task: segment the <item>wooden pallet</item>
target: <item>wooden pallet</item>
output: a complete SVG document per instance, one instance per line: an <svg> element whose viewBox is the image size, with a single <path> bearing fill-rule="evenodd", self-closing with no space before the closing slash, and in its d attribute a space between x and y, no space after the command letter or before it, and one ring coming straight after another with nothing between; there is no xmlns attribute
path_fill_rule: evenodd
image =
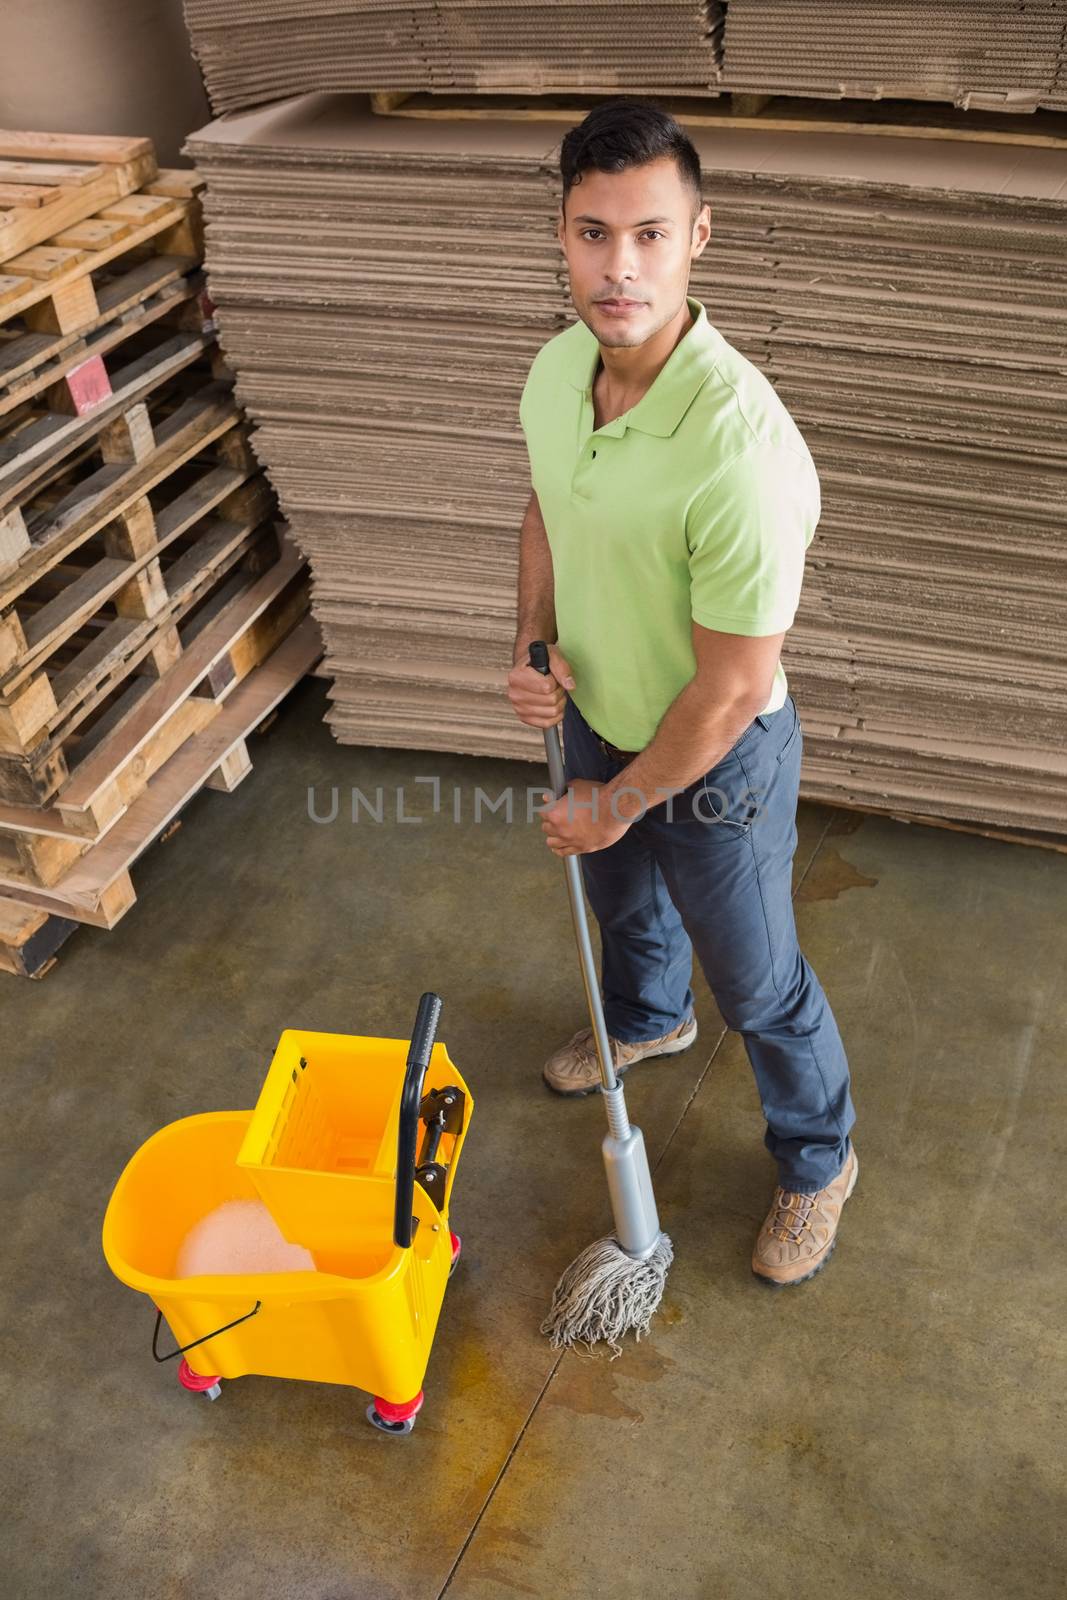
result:
<svg viewBox="0 0 1067 1600"><path fill-rule="evenodd" d="M960 111L948 105L906 101L859 102L748 94L725 94L715 98L665 96L661 91L627 90L636 97L650 95L684 125L754 128L759 130L953 140L1060 147L1067 145L1067 114L1040 110L1024 120L1017 115L978 111ZM601 90L521 95L382 92L370 95L372 110L381 115L444 120L530 120L575 123L606 96L617 96L619 87L606 86Z"/></svg>
<svg viewBox="0 0 1067 1600"><path fill-rule="evenodd" d="M150 139L138 138L70 135L0 130L0 264L5 262L155 181L159 172Z"/></svg>
<svg viewBox="0 0 1067 1600"><path fill-rule="evenodd" d="M233 692L211 724L193 736L156 772L145 788L108 831L49 888L27 886L0 870L0 895L20 904L97 927L113 927L137 899L129 870L148 845L159 836L187 802L206 785L231 789L247 772L250 764L245 740L321 657L322 647L317 625L309 615Z"/></svg>
<svg viewBox="0 0 1067 1600"><path fill-rule="evenodd" d="M84 541L33 573L22 573L0 584L0 705L12 706L25 692L26 685L54 653L110 601L127 617L150 618L162 609L162 598L151 591L160 574L154 563L211 512L233 521L258 522L267 518L273 502L255 461L244 424L235 422L230 430L185 463L184 468L162 482L151 497L140 498L91 540ZM39 507L43 513L82 504L82 484L76 484L56 502ZM4 747L0 720L0 748ZM127 586L138 578L135 590Z"/></svg>
<svg viewBox="0 0 1067 1600"><path fill-rule="evenodd" d="M107 613L96 620L96 629L57 670L38 672L13 707L0 707L0 754L0 799L19 805L39 806L59 791L115 714L115 704L122 706L123 685L136 697L147 678L162 678L174 668L211 613L274 564L278 548L274 526L261 521L261 512L272 504L261 479L249 486L263 495L261 503L232 517L209 517L193 527L185 548L150 581L161 608L148 618ZM27 737L27 732L54 701L57 709Z"/></svg>
<svg viewBox="0 0 1067 1600"><path fill-rule="evenodd" d="M115 428L110 427L92 440L93 448L77 465L77 480L58 501L42 506L34 501L0 515L0 616L8 610L16 598L44 572L111 521L130 511L136 503L223 435L234 430L241 416L228 381L210 383L167 409L158 408L150 402Z"/></svg>
<svg viewBox="0 0 1067 1600"><path fill-rule="evenodd" d="M89 738L67 785L42 809L0 803L0 870L12 881L44 887L54 884L96 839L102 838L141 794L156 772L186 741L213 722L231 693L306 616L310 600L306 565L289 545L279 561L252 582L236 576L216 593L201 614L179 661L160 679L132 682Z"/></svg>
<svg viewBox="0 0 1067 1600"><path fill-rule="evenodd" d="M99 287L107 270L123 260L135 263L148 253L182 256L191 268L203 258L199 202L140 192L109 203L96 213L4 262L0 280L0 320L6 329L17 318L22 331L56 335L77 332L99 317Z"/></svg>
<svg viewBox="0 0 1067 1600"><path fill-rule="evenodd" d="M218 364L208 353L214 345L214 331L204 326L202 316L199 327L175 332L165 326L146 329L144 349L127 340L108 368L101 357L88 383L73 390L68 378L61 380L49 394L50 405L20 409L13 414L0 441L0 531L31 493L63 475L68 457L76 451L95 451L114 460L116 453L139 456L150 450L154 436L144 400L167 404L175 390L172 381L195 365ZM197 374L192 382L186 379L186 389L204 386L207 378ZM0 572L4 565L5 543L0 532ZM6 547L9 561L14 553L9 531Z"/></svg>
<svg viewBox="0 0 1067 1600"><path fill-rule="evenodd" d="M171 319L191 300L200 306L202 326L214 331L213 309L206 295L204 277L185 257L160 255L129 265L97 287L98 316L74 333L54 334L27 332L4 337L0 329L0 421L18 408L26 405L61 380L66 380L70 405L84 404L101 391L102 358L125 340L164 317Z"/></svg>
<svg viewBox="0 0 1067 1600"><path fill-rule="evenodd" d="M173 728L188 711L193 697L219 705L279 639L301 620L309 605L305 562L285 540L280 559L249 586L223 589L203 611L180 659L163 679L146 686L110 719L104 736L82 752L69 782L56 798L55 808L69 831L83 837L98 838L139 792L141 784L161 765L160 746L178 747ZM195 717L202 717L204 706L194 707Z"/></svg>

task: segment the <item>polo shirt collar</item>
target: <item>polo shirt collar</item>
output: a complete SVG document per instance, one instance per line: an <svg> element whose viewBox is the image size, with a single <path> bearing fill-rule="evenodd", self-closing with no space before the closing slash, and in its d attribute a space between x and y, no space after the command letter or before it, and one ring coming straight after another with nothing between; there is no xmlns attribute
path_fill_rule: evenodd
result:
<svg viewBox="0 0 1067 1600"><path fill-rule="evenodd" d="M635 406L601 428L601 434L620 436L629 428L665 438L672 434L717 363L722 345L721 335L710 325L703 303L688 295L687 302L694 319L645 394ZM592 384L599 360L599 342L584 323L578 322L585 336L578 341L574 360L566 378L574 387L591 399Z"/></svg>

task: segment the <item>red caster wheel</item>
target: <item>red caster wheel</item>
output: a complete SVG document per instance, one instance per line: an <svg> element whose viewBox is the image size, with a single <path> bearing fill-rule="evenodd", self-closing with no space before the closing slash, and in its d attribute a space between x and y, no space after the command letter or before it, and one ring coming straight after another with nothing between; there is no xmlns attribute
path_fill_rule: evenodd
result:
<svg viewBox="0 0 1067 1600"><path fill-rule="evenodd" d="M462 1239L454 1232L450 1233L452 1252L451 1263L449 1273L449 1278L453 1275L457 1267L462 1250Z"/></svg>
<svg viewBox="0 0 1067 1600"><path fill-rule="evenodd" d="M211 1401L217 1400L221 1394L221 1384L218 1376L207 1376L195 1373L183 1358L180 1362L177 1371L178 1378L183 1387L191 1392L204 1394Z"/></svg>
<svg viewBox="0 0 1067 1600"><path fill-rule="evenodd" d="M394 1404L377 1397L367 1409L366 1414L369 1421L381 1431L396 1435L408 1434L413 1430L417 1413L423 1405L424 1396L421 1390L412 1401L400 1404Z"/></svg>

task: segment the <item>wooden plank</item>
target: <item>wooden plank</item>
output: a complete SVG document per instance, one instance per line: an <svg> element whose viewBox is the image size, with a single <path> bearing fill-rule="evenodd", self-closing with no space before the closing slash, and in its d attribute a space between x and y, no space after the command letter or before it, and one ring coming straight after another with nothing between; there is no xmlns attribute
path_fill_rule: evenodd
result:
<svg viewBox="0 0 1067 1600"><path fill-rule="evenodd" d="M204 576L217 570L229 552L251 532L250 525L232 522L226 519L208 518L198 528L199 536L194 544L180 555L168 570L168 585L176 601L180 601L190 590L200 588Z"/></svg>
<svg viewBox="0 0 1067 1600"><path fill-rule="evenodd" d="M0 262L50 237L55 231L95 213L103 206L135 191L155 177L157 170L154 154L147 153L119 165L105 166L99 178L82 186L64 186L55 203L35 208L17 207L0 212Z"/></svg>
<svg viewBox="0 0 1067 1600"><path fill-rule="evenodd" d="M6 309L7 305L24 296L33 281L20 275L0 273L0 318L6 316Z"/></svg>
<svg viewBox="0 0 1067 1600"><path fill-rule="evenodd" d="M109 164L125 164L139 157L154 155L151 138L138 136L58 133L7 129L0 129L0 159L34 159L89 162Z"/></svg>
<svg viewBox="0 0 1067 1600"><path fill-rule="evenodd" d="M147 184L142 192L150 194L184 198L192 198L199 194L205 186L205 180L195 168L178 168L174 169L161 169L153 182Z"/></svg>
<svg viewBox="0 0 1067 1600"><path fill-rule="evenodd" d="M29 683L19 697L6 705L0 705L0 751L20 756L42 740L40 736L57 709L49 680L42 675Z"/></svg>
<svg viewBox="0 0 1067 1600"><path fill-rule="evenodd" d="M155 513L158 542L163 545L189 528L243 486L247 484L251 492L242 510L241 521L260 521L267 516L271 500L269 488L262 475L251 476L248 468L219 466L208 468L200 478L185 489L172 501ZM227 510L224 515L236 521Z"/></svg>
<svg viewBox="0 0 1067 1600"><path fill-rule="evenodd" d="M139 192L109 203L97 213L102 220L114 220L137 230L152 226L163 221L167 223L182 219L189 215L190 207L188 203L180 201L176 202L168 197ZM179 211L175 217L175 205Z"/></svg>
<svg viewBox="0 0 1067 1600"><path fill-rule="evenodd" d="M756 93L745 93L731 92L728 97L730 114L732 119L744 117L751 118L757 117L771 102L773 98L772 94Z"/></svg>
<svg viewBox="0 0 1067 1600"><path fill-rule="evenodd" d="M133 225L126 220L91 217L58 232L49 243L57 247L80 250L96 254L126 238L133 232Z"/></svg>
<svg viewBox="0 0 1067 1600"><path fill-rule="evenodd" d="M0 861L7 861L3 869L8 877L33 886L48 887L56 882L67 873L88 846L86 840L50 838L40 835L0 832ZM13 847L13 860L8 857Z"/></svg>
<svg viewBox="0 0 1067 1600"><path fill-rule="evenodd" d="M7 513L0 513L0 571L15 564L30 548L30 541L21 509L11 508ZM4 669L2 659L0 659L0 670Z"/></svg>
<svg viewBox="0 0 1067 1600"><path fill-rule="evenodd" d="M52 751L40 764L29 765L23 756L16 760L0 758L0 796L6 803L39 807L46 805L65 780L68 770L64 752L60 749Z"/></svg>
<svg viewBox="0 0 1067 1600"><path fill-rule="evenodd" d="M858 114L857 103L774 96L774 113L749 116L733 114L727 96L717 99L665 96L661 92L633 87L626 92L638 97L648 93L683 125L810 133L932 139L977 143L1013 144L1064 149L1067 145L1067 115L1042 111L1040 123L1027 125L1017 115L988 112L956 112L953 107L911 102L878 102L871 105L869 119ZM549 121L572 124L581 120L600 96L616 97L619 88L608 85L575 93L547 91L542 97L512 95L482 96L413 92L391 109L383 104L373 107L379 114L433 120Z"/></svg>
<svg viewBox="0 0 1067 1600"><path fill-rule="evenodd" d="M47 888L25 886L0 873L0 891L48 911L100 926L114 925L115 911L105 898L114 885L124 885L131 866L231 752L272 711L319 659L322 649L316 622L309 616L259 668L238 686L222 711L204 731L194 736L161 768L138 799L100 840L84 853L54 886Z"/></svg>
<svg viewBox="0 0 1067 1600"><path fill-rule="evenodd" d="M82 416L104 402L113 393L108 374L101 355L96 352L69 368L61 391L65 396L73 413Z"/></svg>
<svg viewBox="0 0 1067 1600"><path fill-rule="evenodd" d="M100 313L91 276L85 273L60 283L47 285L47 292L28 306L22 314L27 327L33 331L64 334L77 330L95 321Z"/></svg>
<svg viewBox="0 0 1067 1600"><path fill-rule="evenodd" d="M400 106L412 98L411 92L396 91L373 92L370 96L371 110L377 114L388 114L393 112Z"/></svg>
<svg viewBox="0 0 1067 1600"><path fill-rule="evenodd" d="M52 283L62 276L69 280L81 275L77 270L88 258L88 252L83 248L64 248L49 241L12 258L5 264L7 272L33 279L40 283Z"/></svg>
<svg viewBox="0 0 1067 1600"><path fill-rule="evenodd" d="M0 158L0 182L81 187L99 179L103 174L103 169L99 163L62 163L54 161L26 161Z"/></svg>
<svg viewBox="0 0 1067 1600"><path fill-rule="evenodd" d="M245 741L241 740L223 759L217 768L205 781L205 787L225 792L232 792L251 771L251 760Z"/></svg>
<svg viewBox="0 0 1067 1600"><path fill-rule="evenodd" d="M60 197L62 190L58 187L43 187L35 185L0 183L0 207L29 206L37 207L52 203Z"/></svg>
<svg viewBox="0 0 1067 1600"><path fill-rule="evenodd" d="M5 671L20 659L26 648L25 634L17 612L13 610L0 618L0 663Z"/></svg>
<svg viewBox="0 0 1067 1600"><path fill-rule="evenodd" d="M43 910L8 899L0 899L0 970L21 977L39 979L54 965L56 952L79 925L72 920L50 915Z"/></svg>
<svg viewBox="0 0 1067 1600"><path fill-rule="evenodd" d="M109 680L111 671L120 663L130 658L145 635L144 618L118 616L110 622L60 671L51 679L57 706L55 722L62 722L75 701L83 702L99 680Z"/></svg>
<svg viewBox="0 0 1067 1600"><path fill-rule="evenodd" d="M94 563L50 601L40 607L23 625L30 655L49 651L73 632L132 576L138 563L105 557Z"/></svg>
<svg viewBox="0 0 1067 1600"><path fill-rule="evenodd" d="M77 831L69 826L58 811L52 806L37 807L17 804L0 800L0 830L69 839L76 839L81 837Z"/></svg>

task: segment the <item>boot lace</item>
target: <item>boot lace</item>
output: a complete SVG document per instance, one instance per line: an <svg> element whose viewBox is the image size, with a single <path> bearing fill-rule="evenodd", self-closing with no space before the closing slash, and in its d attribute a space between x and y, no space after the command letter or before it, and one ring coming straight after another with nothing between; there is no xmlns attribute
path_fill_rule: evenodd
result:
<svg viewBox="0 0 1067 1600"><path fill-rule="evenodd" d="M812 1216L817 1196L789 1192L779 1188L776 1194L775 1212L769 1230L772 1236L786 1243L801 1244L805 1232L812 1232Z"/></svg>
<svg viewBox="0 0 1067 1600"><path fill-rule="evenodd" d="M581 1063L591 1063L599 1066L599 1058L594 1037L593 1030L589 1028L581 1032L577 1037L574 1043L574 1051L577 1061ZM610 1039L614 1066L618 1066L620 1053L618 1043L615 1039Z"/></svg>

